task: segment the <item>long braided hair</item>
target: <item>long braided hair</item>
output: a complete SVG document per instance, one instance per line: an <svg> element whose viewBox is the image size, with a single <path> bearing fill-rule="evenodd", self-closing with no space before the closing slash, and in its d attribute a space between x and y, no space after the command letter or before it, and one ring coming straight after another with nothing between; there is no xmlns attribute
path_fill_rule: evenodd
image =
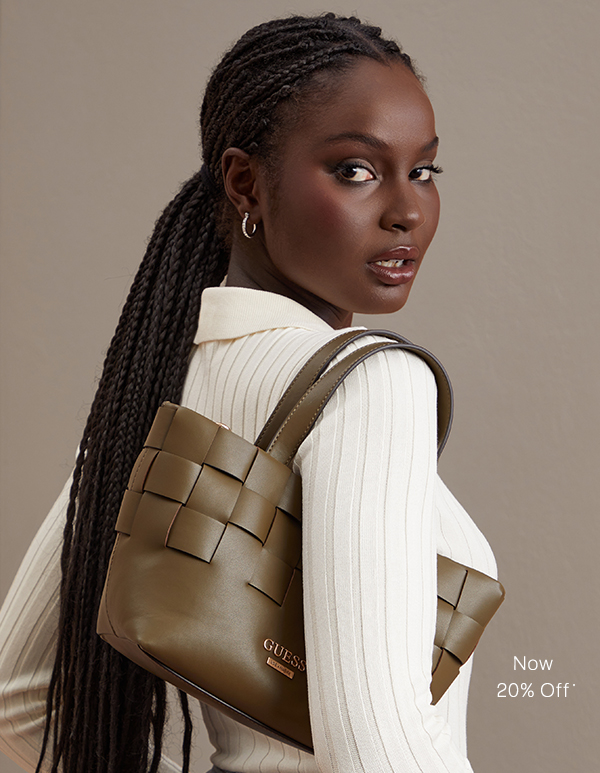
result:
<svg viewBox="0 0 600 773"><path fill-rule="evenodd" d="M79 449L68 506L61 563L61 603L56 659L48 693L46 730L37 772L46 756L52 756L52 773L156 773L159 767L166 714L166 688L164 682L136 666L105 644L95 633L96 616L114 537L114 524L131 469L162 401L180 402L203 289L221 284L228 266L227 232L235 215L225 195L220 168L223 151L235 146L268 161L276 151L274 138L284 122L286 105L300 106L303 98L319 89L316 74L348 68L360 56L382 61L400 60L419 78L411 61L395 42L383 39L379 28L330 13L312 17L295 16L263 23L247 32L224 56L209 80L201 109L202 169L186 182L158 220L118 322ZM180 693L184 720L184 772L189 770L192 727L186 696Z"/></svg>

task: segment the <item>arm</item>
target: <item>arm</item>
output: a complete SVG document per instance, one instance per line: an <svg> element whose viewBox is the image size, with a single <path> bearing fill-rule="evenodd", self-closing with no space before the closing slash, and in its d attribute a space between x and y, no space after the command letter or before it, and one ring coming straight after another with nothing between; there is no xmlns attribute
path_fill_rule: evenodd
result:
<svg viewBox="0 0 600 773"><path fill-rule="evenodd" d="M59 606L60 558L63 528L71 480L70 478L30 546L13 582L0 612L0 749L27 771L35 771L44 732L47 689L53 667Z"/></svg>
<svg viewBox="0 0 600 773"><path fill-rule="evenodd" d="M466 773L472 769L454 741L442 711L430 705L429 685L437 600L434 490L436 478L436 391L433 375L419 359L402 351L375 355L357 369L340 388L296 456L303 480L303 573L310 709L317 766L322 773Z"/></svg>
<svg viewBox="0 0 600 773"><path fill-rule="evenodd" d="M71 482L70 478L30 546L0 611L0 750L28 772L34 773L38 760L45 726L46 697L54 662L59 608L60 562L62 539ZM182 768L164 757L160 767L160 773L178 773ZM50 770L51 765L47 754L42 771Z"/></svg>

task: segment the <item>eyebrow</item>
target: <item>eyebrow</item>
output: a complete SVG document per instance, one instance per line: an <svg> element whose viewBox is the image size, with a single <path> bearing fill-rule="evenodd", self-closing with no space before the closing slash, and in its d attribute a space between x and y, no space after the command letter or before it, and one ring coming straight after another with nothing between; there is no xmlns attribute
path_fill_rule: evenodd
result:
<svg viewBox="0 0 600 773"><path fill-rule="evenodd" d="M378 149L385 149L388 144L372 135L356 132L345 132L326 138L325 143L334 143L346 141L354 141Z"/></svg>
<svg viewBox="0 0 600 773"><path fill-rule="evenodd" d="M432 141L425 146L423 147L422 152L427 152L432 150L436 148L439 144L439 138L437 135Z"/></svg>
<svg viewBox="0 0 600 773"><path fill-rule="evenodd" d="M334 143L346 141L355 141L376 149L382 150L388 147L387 143L372 135L358 132L345 132L340 134L330 136L324 141L327 143ZM422 154L432 150L439 145L439 138L437 135L433 140L424 146L421 150Z"/></svg>

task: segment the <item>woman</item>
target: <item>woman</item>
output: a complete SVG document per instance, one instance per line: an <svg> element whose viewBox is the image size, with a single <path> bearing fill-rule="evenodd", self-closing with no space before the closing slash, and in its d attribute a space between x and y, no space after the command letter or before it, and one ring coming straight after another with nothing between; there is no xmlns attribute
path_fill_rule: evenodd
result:
<svg viewBox="0 0 600 773"><path fill-rule="evenodd" d="M403 307L438 223L439 201L435 185L437 139L432 108L410 58L375 28L331 14L276 20L249 30L224 57L209 81L200 115L204 164L160 217L114 335L79 451L70 494L65 490L36 538L5 604L1 635L4 747L28 770L45 770L123 772L178 770L161 752L166 705L164 684L130 664L95 636L95 622L119 505L131 469L157 409L165 399L185 404L252 441L296 371L314 350L352 323L352 313L390 313ZM436 604L436 551L492 575L496 565L485 539L436 476L436 392L432 374L420 360L398 350L368 359L341 386L295 457L303 481L303 572L310 709L315 755L303 753L242 727L211 709L203 709L218 769L235 773L366 771L374 773L467 771L465 725L469 664L437 706L431 706L429 687ZM56 645L54 639L59 547L62 551L61 605ZM190 721L182 698L186 722L184 770L189 764ZM48 723L42 740L42 705L47 694Z"/></svg>

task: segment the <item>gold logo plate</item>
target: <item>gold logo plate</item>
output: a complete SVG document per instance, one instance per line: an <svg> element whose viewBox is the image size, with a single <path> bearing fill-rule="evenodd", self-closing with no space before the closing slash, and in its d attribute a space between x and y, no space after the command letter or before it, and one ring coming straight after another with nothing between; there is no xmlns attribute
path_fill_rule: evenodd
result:
<svg viewBox="0 0 600 773"><path fill-rule="evenodd" d="M278 671L286 676L290 679L293 679L295 673L270 657L268 657L266 662L269 666Z"/></svg>

